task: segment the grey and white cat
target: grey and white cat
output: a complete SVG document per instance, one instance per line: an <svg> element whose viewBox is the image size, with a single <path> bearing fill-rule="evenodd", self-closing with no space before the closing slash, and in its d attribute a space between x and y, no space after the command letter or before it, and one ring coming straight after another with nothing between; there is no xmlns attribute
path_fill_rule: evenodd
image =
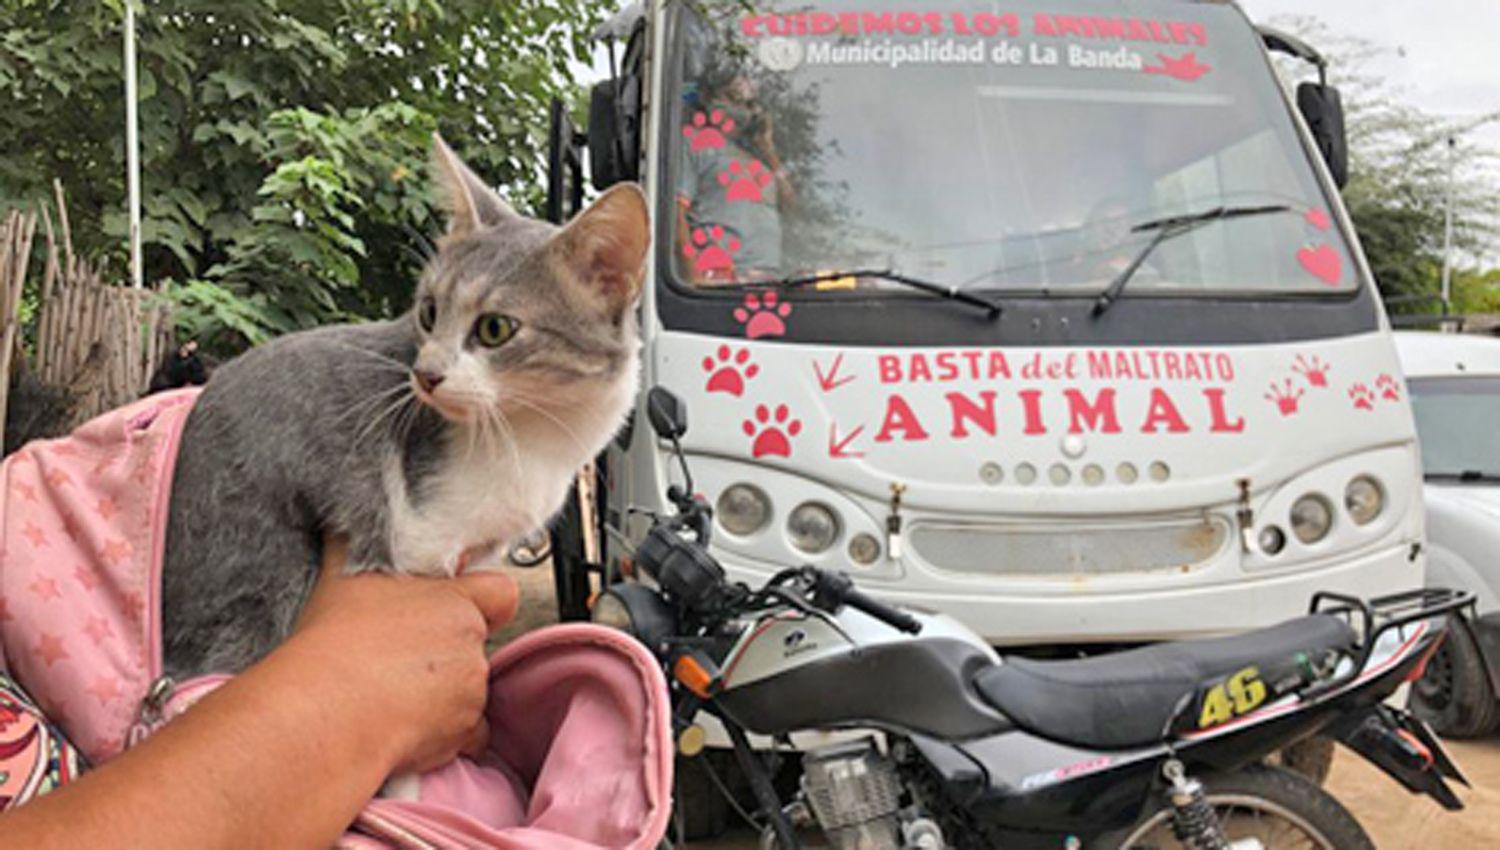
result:
<svg viewBox="0 0 1500 850"><path fill-rule="evenodd" d="M639 335L635 310L650 231L646 201L635 186L613 187L564 229L519 216L437 138L434 158L451 203L450 227L419 283L413 310L394 321L333 327L293 334L252 350L217 370L187 421L172 490L163 579L164 653L169 675L241 671L286 638L315 578L325 531L350 536L350 571L382 570L443 575L497 554L548 520L561 506L574 473L606 444L622 423L637 391Z"/></svg>

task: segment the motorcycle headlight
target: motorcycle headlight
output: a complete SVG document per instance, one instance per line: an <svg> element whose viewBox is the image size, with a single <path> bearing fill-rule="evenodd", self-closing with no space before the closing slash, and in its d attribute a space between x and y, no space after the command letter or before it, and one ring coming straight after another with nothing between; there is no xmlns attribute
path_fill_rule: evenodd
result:
<svg viewBox="0 0 1500 850"><path fill-rule="evenodd" d="M818 554L827 550L837 541L840 529L838 520L832 509L820 503L808 502L800 505L789 515L787 526L788 534L793 545L798 549L808 554Z"/></svg>
<svg viewBox="0 0 1500 850"><path fill-rule="evenodd" d="M633 631L633 622L629 608L624 601L607 589L595 599L591 612L591 621L597 624L629 633Z"/></svg>
<svg viewBox="0 0 1500 850"><path fill-rule="evenodd" d="M591 619L594 623L619 630L632 635L653 651L660 651L677 629L677 620L675 612L658 591L646 585L634 582L616 583L604 590L595 598L591 611Z"/></svg>
<svg viewBox="0 0 1500 850"><path fill-rule="evenodd" d="M720 525L729 533L739 536L747 536L759 531L769 522L771 515L771 502L762 490L750 484L738 483L725 489L717 499L715 515Z"/></svg>
<svg viewBox="0 0 1500 850"><path fill-rule="evenodd" d="M1333 511L1327 500L1320 496L1310 494L1302 497L1293 504L1290 513L1290 526L1297 539L1305 544L1313 544L1325 538L1331 529L1333 520Z"/></svg>
<svg viewBox="0 0 1500 850"><path fill-rule="evenodd" d="M1367 525L1379 516L1383 510L1385 498L1382 488L1374 479L1368 476L1359 476L1350 481L1345 490L1344 499L1345 506L1351 518L1358 525Z"/></svg>

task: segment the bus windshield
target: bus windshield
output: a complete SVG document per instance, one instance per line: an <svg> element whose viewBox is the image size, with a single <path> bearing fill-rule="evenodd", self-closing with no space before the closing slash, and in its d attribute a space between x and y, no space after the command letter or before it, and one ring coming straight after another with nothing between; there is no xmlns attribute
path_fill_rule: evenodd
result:
<svg viewBox="0 0 1500 850"><path fill-rule="evenodd" d="M1277 206L1277 214L1218 218L1160 243L1130 276L1128 295L1312 295L1349 292L1359 285L1359 271L1252 27L1232 4L1147 0L1071 0L1067 2L955 3L935 12L913 5L835 0L808 3L703 0L674 5L665 184L676 198L672 253L676 280L697 287L748 285L859 269L891 272L963 290L1095 296L1130 267L1157 234L1144 224L1226 208ZM818 288L899 291L876 277L836 277Z"/></svg>

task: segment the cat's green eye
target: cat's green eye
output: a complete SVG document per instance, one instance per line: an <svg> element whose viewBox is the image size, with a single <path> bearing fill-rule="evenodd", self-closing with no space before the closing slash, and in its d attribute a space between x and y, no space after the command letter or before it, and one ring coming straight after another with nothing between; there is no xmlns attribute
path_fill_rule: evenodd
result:
<svg viewBox="0 0 1500 850"><path fill-rule="evenodd" d="M495 313L488 313L479 317L475 325L474 335L481 345L492 348L500 346L512 338L519 329L519 323L514 319L506 315Z"/></svg>
<svg viewBox="0 0 1500 850"><path fill-rule="evenodd" d="M437 306L434 299L426 298L421 303L419 307L418 316L419 324L424 331L430 332L433 328L435 324L437 313Z"/></svg>

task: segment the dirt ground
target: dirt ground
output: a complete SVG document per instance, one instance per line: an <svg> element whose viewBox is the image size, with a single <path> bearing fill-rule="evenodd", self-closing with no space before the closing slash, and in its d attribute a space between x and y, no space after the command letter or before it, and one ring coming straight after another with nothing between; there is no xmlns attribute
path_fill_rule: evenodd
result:
<svg viewBox="0 0 1500 850"><path fill-rule="evenodd" d="M1481 848L1500 848L1500 737L1484 741L1448 743L1453 756L1475 787L1457 790L1467 806L1463 812L1449 813L1425 797L1413 796L1368 763L1349 752L1340 750L1329 783L1330 791L1352 811L1381 850L1477 850ZM501 636L512 636L555 620L551 567L545 566L513 571L522 589L520 615ZM690 844L692 850L752 850L758 845L749 835L706 844Z"/></svg>

